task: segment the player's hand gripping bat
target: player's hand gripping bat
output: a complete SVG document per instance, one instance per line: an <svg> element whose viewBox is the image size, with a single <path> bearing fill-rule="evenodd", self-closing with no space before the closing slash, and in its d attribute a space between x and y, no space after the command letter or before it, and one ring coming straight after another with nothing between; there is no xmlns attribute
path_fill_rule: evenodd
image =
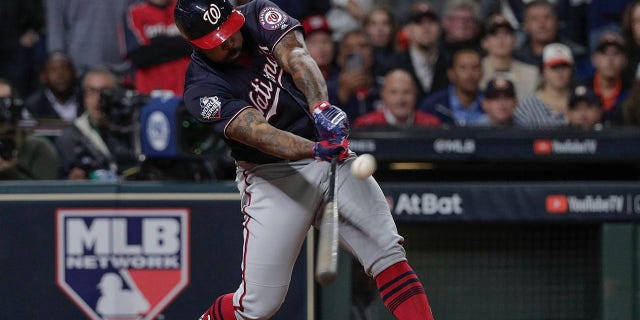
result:
<svg viewBox="0 0 640 320"><path fill-rule="evenodd" d="M329 180L329 190L326 205L322 214L320 226L317 253L315 276L316 281L323 286L334 282L337 276L338 246L338 205L336 195L336 169L338 161L338 157L331 159L331 166Z"/></svg>

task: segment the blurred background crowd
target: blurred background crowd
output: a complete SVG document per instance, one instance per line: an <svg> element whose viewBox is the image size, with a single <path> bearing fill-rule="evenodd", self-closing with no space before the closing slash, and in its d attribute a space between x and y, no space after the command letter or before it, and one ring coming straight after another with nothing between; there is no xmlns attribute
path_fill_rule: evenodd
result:
<svg viewBox="0 0 640 320"><path fill-rule="evenodd" d="M376 126L454 128L463 126L540 128L575 127L584 130L600 130L615 126L636 126L640 124L640 1L622 0L448 0L419 1L363 0L271 0L303 24L309 51L326 77L331 102L346 111L354 129ZM191 48L180 36L173 19L174 0L2 0L0 10L0 179L69 179L73 180L168 179L203 181L233 177L233 163L221 140L209 135L207 128L182 118L180 126L203 134L192 153L199 157L145 159L137 137L139 109L154 97L180 97Z"/></svg>

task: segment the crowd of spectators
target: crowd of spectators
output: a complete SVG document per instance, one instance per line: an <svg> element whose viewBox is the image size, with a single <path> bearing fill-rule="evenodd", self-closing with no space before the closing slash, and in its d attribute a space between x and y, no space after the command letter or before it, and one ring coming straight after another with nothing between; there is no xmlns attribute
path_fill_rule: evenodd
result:
<svg viewBox="0 0 640 320"><path fill-rule="evenodd" d="M309 51L325 76L331 102L344 109L356 129L372 126L411 127L524 127L543 128L572 126L586 129L640 124L640 1L625 0L597 1L539 0L435 0L431 1L339 0L271 0L302 23ZM174 0L3 0L0 5L0 88L7 91L16 103L5 103L0 107L18 110L20 118L36 124L54 120L63 127L59 135L44 141L32 138L26 129L16 133L22 140L54 146L58 156L47 155L58 179L82 179L127 176L140 158L131 142L110 129L99 99L105 92L125 88L143 95L168 94L180 97L183 91L184 74L192 48L180 36L173 20ZM0 158L0 177L16 177L15 168L22 163L20 152ZM52 178L50 173L20 174L31 179ZM230 1L239 6L249 1Z"/></svg>

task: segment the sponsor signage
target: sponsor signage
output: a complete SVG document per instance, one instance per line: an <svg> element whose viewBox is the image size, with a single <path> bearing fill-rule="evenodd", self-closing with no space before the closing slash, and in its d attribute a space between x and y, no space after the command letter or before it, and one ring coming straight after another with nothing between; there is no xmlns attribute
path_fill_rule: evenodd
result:
<svg viewBox="0 0 640 320"><path fill-rule="evenodd" d="M90 319L97 320L147 320L154 319L189 283L189 209L138 208L132 209L88 209L58 209L56 213L56 279L58 285Z"/></svg>
<svg viewBox="0 0 640 320"><path fill-rule="evenodd" d="M533 143L533 147L535 155L550 155L555 154L562 155L566 154L583 155L591 155L596 154L598 147L598 142L594 139L567 139L563 140L555 139L536 139Z"/></svg>
<svg viewBox="0 0 640 320"><path fill-rule="evenodd" d="M580 196L574 195L556 195L547 195L546 202L546 209L548 213L553 214L582 213L619 214L640 214L640 194L615 194L611 195L595 194L589 194Z"/></svg>
<svg viewBox="0 0 640 320"><path fill-rule="evenodd" d="M471 159L502 160L537 160L541 158L552 161L570 159L582 162L595 160L630 161L640 158L640 131L622 129L586 132L569 128L559 128L555 130L528 130L520 128L505 128L497 131L486 128L460 127L455 130L430 128L426 129L408 129L400 130L373 128L353 130L350 134L351 150L360 153L372 153L380 160L425 161Z"/></svg>
<svg viewBox="0 0 640 320"><path fill-rule="evenodd" d="M411 194L402 192L394 203L393 213L396 215L459 215L464 213L462 197L456 193L447 196L443 195L440 196L433 193Z"/></svg>
<svg viewBox="0 0 640 320"><path fill-rule="evenodd" d="M583 190L576 190L576 186L564 186L560 184L482 184L478 185L468 184L437 184L418 186L409 186L405 184L391 184L383 187L394 218L399 221L557 221L561 220L586 221L607 221L636 220L640 219L640 186L624 188L594 186Z"/></svg>

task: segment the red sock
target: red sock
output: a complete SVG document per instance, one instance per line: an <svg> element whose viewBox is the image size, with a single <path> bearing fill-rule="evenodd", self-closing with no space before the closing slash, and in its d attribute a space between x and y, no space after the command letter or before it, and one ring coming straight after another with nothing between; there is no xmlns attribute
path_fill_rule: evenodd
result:
<svg viewBox="0 0 640 320"><path fill-rule="evenodd" d="M417 276L408 263L403 261L395 264L385 270L376 277L376 281L380 294L387 309L399 320L434 320L426 294L422 285Z"/></svg>
<svg viewBox="0 0 640 320"><path fill-rule="evenodd" d="M233 293L229 293L221 296L217 298L215 302L198 320L236 320L235 316L233 302Z"/></svg>

